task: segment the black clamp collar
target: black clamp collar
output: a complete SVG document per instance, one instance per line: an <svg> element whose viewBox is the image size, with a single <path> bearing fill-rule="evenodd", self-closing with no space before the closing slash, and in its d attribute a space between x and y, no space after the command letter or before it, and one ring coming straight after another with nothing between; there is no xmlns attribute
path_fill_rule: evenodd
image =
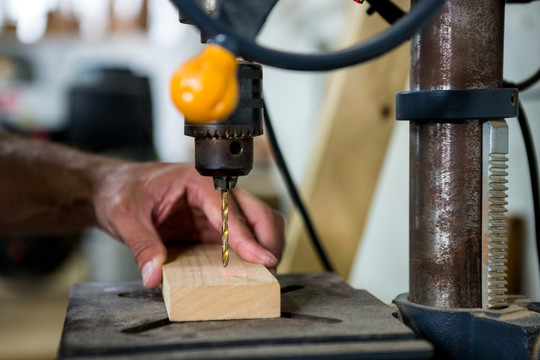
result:
<svg viewBox="0 0 540 360"><path fill-rule="evenodd" d="M434 90L403 92L397 93L395 97L396 105L396 120L463 120L478 119L482 120L500 118L512 118L517 117L518 113L519 93L517 89L509 88L502 88L498 89L443 90Z"/></svg>

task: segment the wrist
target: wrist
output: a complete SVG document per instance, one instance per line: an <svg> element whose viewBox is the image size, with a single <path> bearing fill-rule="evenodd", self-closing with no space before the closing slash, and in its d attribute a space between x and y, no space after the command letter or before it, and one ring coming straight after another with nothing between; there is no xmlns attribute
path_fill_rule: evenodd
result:
<svg viewBox="0 0 540 360"><path fill-rule="evenodd" d="M93 226L97 226L105 230L103 208L105 204L113 200L114 196L118 195L121 189L125 174L127 169L131 164L122 160L101 156L93 156L89 161L89 167L84 171L88 181L90 194L89 201L93 214Z"/></svg>

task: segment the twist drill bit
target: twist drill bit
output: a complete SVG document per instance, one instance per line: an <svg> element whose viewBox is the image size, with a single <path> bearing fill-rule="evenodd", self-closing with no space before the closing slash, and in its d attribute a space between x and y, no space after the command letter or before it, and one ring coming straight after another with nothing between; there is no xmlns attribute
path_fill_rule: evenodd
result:
<svg viewBox="0 0 540 360"><path fill-rule="evenodd" d="M226 267L229 261L228 242L229 238L228 217L228 193L226 189L221 191L221 195L222 203L221 207L222 223L222 258L223 266Z"/></svg>

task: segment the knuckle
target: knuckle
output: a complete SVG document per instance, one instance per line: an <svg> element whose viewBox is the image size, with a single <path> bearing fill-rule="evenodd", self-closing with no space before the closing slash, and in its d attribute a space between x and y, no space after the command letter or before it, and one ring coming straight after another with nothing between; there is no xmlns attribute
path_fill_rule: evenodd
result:
<svg viewBox="0 0 540 360"><path fill-rule="evenodd" d="M275 210L272 210L272 213L274 221L276 224L276 225L280 230L285 228L286 222L285 216L281 213Z"/></svg>
<svg viewBox="0 0 540 360"><path fill-rule="evenodd" d="M132 241L125 241L133 255L139 265L143 265L146 261L152 259L153 247L146 239L136 239Z"/></svg>
<svg viewBox="0 0 540 360"><path fill-rule="evenodd" d="M118 194L110 198L106 213L109 218L114 219L129 217L132 215L132 209L127 202L123 196Z"/></svg>

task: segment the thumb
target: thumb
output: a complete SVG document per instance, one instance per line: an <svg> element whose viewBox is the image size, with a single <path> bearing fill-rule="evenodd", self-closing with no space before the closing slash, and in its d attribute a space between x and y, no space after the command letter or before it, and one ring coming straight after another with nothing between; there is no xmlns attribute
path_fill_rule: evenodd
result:
<svg viewBox="0 0 540 360"><path fill-rule="evenodd" d="M162 276L162 265L166 260L167 252L165 247L156 231L152 225L144 226L141 222L129 220L131 221L120 228L125 230L121 235L123 240L130 250L140 270L144 286L148 288L154 288L161 284Z"/></svg>

